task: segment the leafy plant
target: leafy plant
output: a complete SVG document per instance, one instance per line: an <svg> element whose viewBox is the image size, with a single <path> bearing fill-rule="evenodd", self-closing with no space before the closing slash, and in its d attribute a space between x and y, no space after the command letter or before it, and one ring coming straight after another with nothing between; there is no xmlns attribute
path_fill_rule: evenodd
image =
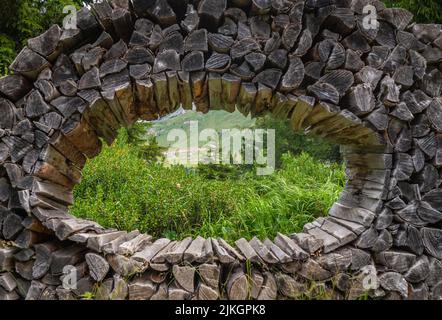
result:
<svg viewBox="0 0 442 320"><path fill-rule="evenodd" d="M26 44L28 39L37 36L47 29L53 24L61 24L64 15L63 8L68 5L73 5L78 8L86 3L92 2L92 0L0 0L0 8L4 9L0 21L0 76L9 73L8 68L13 59Z"/></svg>
<svg viewBox="0 0 442 320"><path fill-rule="evenodd" d="M15 49L15 42L6 35L4 34L0 34L0 75L3 75L8 73L8 67L12 62L13 61L16 54Z"/></svg>

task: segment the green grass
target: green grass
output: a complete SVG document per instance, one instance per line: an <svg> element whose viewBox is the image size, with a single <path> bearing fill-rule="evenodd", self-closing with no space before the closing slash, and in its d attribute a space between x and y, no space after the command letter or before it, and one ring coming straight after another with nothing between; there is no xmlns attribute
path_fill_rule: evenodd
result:
<svg viewBox="0 0 442 320"><path fill-rule="evenodd" d="M298 155L303 152L307 152L316 159L328 161L341 162L341 157L338 145L331 144L323 139L312 136L307 136L301 132L294 132L291 127L289 121L282 121L279 119L275 119L270 115L260 117L256 119L250 116L245 116L237 110L232 113L227 112L223 110L213 110L206 114L193 111L186 111L185 113L163 118L162 120L155 122L149 130L144 131L149 132L149 136L155 138L159 146L163 148L169 148L177 142L168 141L167 136L169 132L174 129L181 129L190 137L190 127L189 123L192 121L198 123L198 129L200 133L206 129L213 129L221 136L222 130L229 129L236 129L240 130L253 128L258 129L273 129L277 138L275 142L276 163L276 167L280 168L282 164L282 155L289 152L295 155ZM208 142L204 141L200 141L200 148ZM186 143L180 148L187 148ZM143 134L145 139L147 134Z"/></svg>
<svg viewBox="0 0 442 320"><path fill-rule="evenodd" d="M288 155L283 156L283 167L270 176L257 177L251 170L234 175L230 174L222 179L212 179L205 171L191 170L178 166L166 168L159 163L148 163L140 157L137 147L127 143L127 134L123 130L112 147L106 147L98 157L88 162L83 172L83 182L74 189L75 203L71 209L72 213L79 217L93 220L104 226L124 230L138 230L160 237L165 236L174 239L179 239L189 236L222 237L229 241L234 241L242 237L249 239L255 235L261 238L272 237L278 232L289 233L300 231L305 223L311 221L316 217L325 215L344 187L345 179L343 166L316 161L306 153L295 157ZM228 168L237 173L237 168Z"/></svg>
<svg viewBox="0 0 442 320"><path fill-rule="evenodd" d="M205 129L213 129L220 133L224 129L245 129L253 127L256 123L256 119L244 116L238 111L231 113L221 110L213 110L206 114L194 111L186 111L186 113L173 117L167 117L153 124L151 132L155 132L155 134L158 144L163 147L169 147L173 143L167 140L167 134L173 129L182 129L189 135L190 132L189 121L198 122L199 133Z"/></svg>

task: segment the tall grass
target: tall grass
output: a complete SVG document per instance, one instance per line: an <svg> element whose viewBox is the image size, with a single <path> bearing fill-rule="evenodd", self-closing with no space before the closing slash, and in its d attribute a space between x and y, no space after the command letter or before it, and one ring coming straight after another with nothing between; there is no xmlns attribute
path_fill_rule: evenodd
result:
<svg viewBox="0 0 442 320"><path fill-rule="evenodd" d="M229 241L234 241L241 237L250 238L256 235L261 238L272 237L278 232L290 233L300 231L305 223L325 214L344 187L345 180L343 166L316 161L306 153L298 156L284 155L282 168L270 176L257 177L252 171L222 179L210 179L204 174L178 166L166 168L159 163L148 163L140 157L137 148L127 143L127 135L122 132L112 147L106 147L98 157L88 162L83 172L83 182L74 189L75 202L71 209L72 213L76 216L96 221L106 227L111 227L129 231L136 229L159 237L163 236L178 239L188 236L222 237Z"/></svg>

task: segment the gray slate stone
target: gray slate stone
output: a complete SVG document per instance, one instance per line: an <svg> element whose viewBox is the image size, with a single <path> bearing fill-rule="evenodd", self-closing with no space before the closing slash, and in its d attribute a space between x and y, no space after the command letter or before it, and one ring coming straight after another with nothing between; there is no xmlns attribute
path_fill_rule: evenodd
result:
<svg viewBox="0 0 442 320"><path fill-rule="evenodd" d="M319 250L323 247L324 243L324 241L313 236L305 233L297 233L299 234L294 234L290 236L300 247L309 253L312 254Z"/></svg>
<svg viewBox="0 0 442 320"><path fill-rule="evenodd" d="M408 271L416 261L416 256L412 254L404 252L392 251L386 251L375 255L376 262L387 267L388 270L395 271L400 273L404 273Z"/></svg>
<svg viewBox="0 0 442 320"><path fill-rule="evenodd" d="M404 275L407 281L414 284L422 282L429 276L430 270L429 260L426 256L422 256L422 257L418 259Z"/></svg>
<svg viewBox="0 0 442 320"><path fill-rule="evenodd" d="M308 280L313 281L323 281L328 279L332 277L332 273L328 271L321 267L319 263L312 259L308 259L307 262L303 263L301 270L299 272L300 275Z"/></svg>
<svg viewBox="0 0 442 320"><path fill-rule="evenodd" d="M376 216L374 213L368 210L360 208L351 208L338 203L335 203L330 210L329 215L333 217L354 222L359 223L367 227L369 227L375 218Z"/></svg>
<svg viewBox="0 0 442 320"><path fill-rule="evenodd" d="M408 295L408 284L404 277L399 273L395 272L389 272L382 274L379 278L380 285L386 290L389 291L394 291L398 293L405 299Z"/></svg>
<svg viewBox="0 0 442 320"><path fill-rule="evenodd" d="M110 267L108 262L101 256L97 254L91 253L89 253L85 255L85 259L87 264L89 268L91 277L98 282L101 282L106 276L109 271Z"/></svg>

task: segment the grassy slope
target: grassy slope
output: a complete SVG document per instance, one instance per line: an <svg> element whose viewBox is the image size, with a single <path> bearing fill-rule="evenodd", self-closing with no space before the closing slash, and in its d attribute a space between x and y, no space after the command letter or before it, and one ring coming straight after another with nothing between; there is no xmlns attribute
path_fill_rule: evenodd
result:
<svg viewBox="0 0 442 320"><path fill-rule="evenodd" d="M171 118L156 122L153 126L152 129L155 133L159 145L163 147L167 147L171 145L171 143L167 141L167 134L173 129L183 129L189 136L189 121L198 121L199 131L210 128L219 132L223 129L242 129L254 127L256 120L244 116L238 111L231 113L224 111L212 111L206 114L204 114L192 111L189 111L184 114Z"/></svg>
<svg viewBox="0 0 442 320"><path fill-rule="evenodd" d="M182 167L165 168L159 164L148 164L139 157L135 148L127 144L123 133L113 146L105 148L100 156L89 162L84 170L83 181L75 190L75 203L71 211L77 216L94 220L105 226L128 230L138 229L156 236L167 236L173 238L182 238L189 235L220 236L232 241L242 237L250 238L255 235L261 238L272 237L278 232L289 233L299 231L306 222L326 213L341 191L345 181L343 167L319 162L305 154L297 157L285 156L283 168L271 176L265 177L256 177L250 173L225 180L213 180Z"/></svg>

